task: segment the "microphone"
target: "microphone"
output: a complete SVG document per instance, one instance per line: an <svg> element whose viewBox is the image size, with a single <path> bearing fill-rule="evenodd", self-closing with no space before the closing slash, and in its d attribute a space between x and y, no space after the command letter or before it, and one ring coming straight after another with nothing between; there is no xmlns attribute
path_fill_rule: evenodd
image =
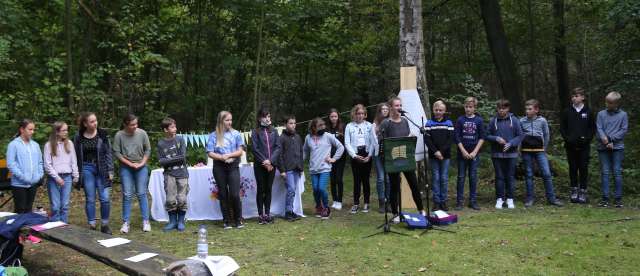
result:
<svg viewBox="0 0 640 276"><path fill-rule="evenodd" d="M398 112L402 115L404 115L408 113L410 113L404 110L399 110Z"/></svg>

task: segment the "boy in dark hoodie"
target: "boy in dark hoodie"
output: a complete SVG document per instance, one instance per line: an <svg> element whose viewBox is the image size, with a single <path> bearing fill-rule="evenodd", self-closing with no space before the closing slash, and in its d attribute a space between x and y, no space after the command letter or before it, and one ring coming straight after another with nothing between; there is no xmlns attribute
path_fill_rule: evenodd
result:
<svg viewBox="0 0 640 276"><path fill-rule="evenodd" d="M570 201L573 203L579 203L583 204L587 203L587 191L589 175L588 171L590 156L590 145L595 132L595 118L589 107L584 104L585 98L585 91L581 88L575 88L572 93L571 98L572 105L566 109L560 116L560 131L563 138L569 167L570 184L571 188Z"/></svg>
<svg viewBox="0 0 640 276"><path fill-rule="evenodd" d="M277 165L282 178L285 180L286 186L285 215L285 219L289 221L297 220L301 217L294 213L293 204L296 191L296 187L299 180L304 169L303 158L303 147L304 143L300 135L296 133L296 118L293 116L288 116L285 120L285 129L280 136L278 140L278 152L279 150Z"/></svg>
<svg viewBox="0 0 640 276"><path fill-rule="evenodd" d="M447 203L448 185L448 172L451 153L450 149L453 142L454 128L452 121L445 117L446 107L443 101L438 100L433 105L433 119L427 120L425 127L425 142L428 148L429 160L431 167L432 176L433 210L441 210L448 211Z"/></svg>
<svg viewBox="0 0 640 276"><path fill-rule="evenodd" d="M516 208L513 201L514 195L515 177L515 173L518 157L518 148L523 137L519 119L509 112L511 103L506 99L502 99L497 101L497 111L496 116L492 117L489 122L487 140L491 142L491 150L492 160L495 170L496 202L495 209L502 209L505 201L509 209Z"/></svg>

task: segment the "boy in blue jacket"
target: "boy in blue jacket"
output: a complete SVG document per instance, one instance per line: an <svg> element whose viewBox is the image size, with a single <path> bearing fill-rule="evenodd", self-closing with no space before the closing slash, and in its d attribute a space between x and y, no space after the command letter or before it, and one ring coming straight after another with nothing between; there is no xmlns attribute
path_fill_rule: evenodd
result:
<svg viewBox="0 0 640 276"><path fill-rule="evenodd" d="M497 114L489 120L487 140L491 142L491 150L492 160L495 172L496 197L497 197L495 208L502 209L505 201L509 209L515 208L513 200L514 196L515 174L518 156L518 147L522 140L522 131L519 120L510 112L510 103L507 99L502 99L497 101Z"/></svg>
<svg viewBox="0 0 640 276"><path fill-rule="evenodd" d="M425 142L428 148L429 160L432 176L433 210L441 210L448 211L447 203L448 185L448 172L450 161L451 150L451 145L453 141L454 131L453 123L445 116L446 106L443 101L438 100L433 105L433 119L427 120L425 127Z"/></svg>

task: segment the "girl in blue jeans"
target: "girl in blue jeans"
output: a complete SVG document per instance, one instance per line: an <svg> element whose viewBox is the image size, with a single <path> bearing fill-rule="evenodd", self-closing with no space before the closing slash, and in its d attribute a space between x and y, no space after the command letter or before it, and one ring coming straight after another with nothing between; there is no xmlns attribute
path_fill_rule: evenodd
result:
<svg viewBox="0 0 640 276"><path fill-rule="evenodd" d="M309 158L309 169L311 176L314 197L316 205L316 216L324 219L328 219L330 215L330 210L328 207L328 195L326 189L327 184L329 180L332 164L341 157L344 151L344 147L335 136L325 132L325 123L323 119L319 118L314 118L309 125L309 134L306 136L303 148L303 159ZM331 157L331 150L332 146L336 148L335 154Z"/></svg>
<svg viewBox="0 0 640 276"><path fill-rule="evenodd" d="M96 197L100 202L100 220L101 222L100 231L106 234L113 234L109 226L110 210L110 192L114 171L111 145L108 134L105 130L98 128L98 121L96 115L90 112L81 114L79 122L79 130L73 140L80 177L79 184L84 188L85 194L85 210L89 227L94 230L97 230L96 213Z"/></svg>
<svg viewBox="0 0 640 276"><path fill-rule="evenodd" d="M129 233L129 224L131 209L131 203L134 193L138 199L143 223L142 231L147 232L151 231L151 226L149 220L149 210L147 196L149 173L148 168L146 164L151 153L151 149L149 139L147 133L143 130L138 128L138 117L132 114L128 114L123 121L123 129L118 131L114 139L114 154L120 162L120 175L122 183L123 202L122 215L123 224L120 230L123 233Z"/></svg>
<svg viewBox="0 0 640 276"><path fill-rule="evenodd" d="M50 219L53 221L62 221L68 224L68 213L72 182L77 184L79 177L75 150L72 143L68 138L68 125L63 122L55 122L52 126L52 131L49 140L44 147L44 164L45 170L48 175L47 185L51 209L51 215Z"/></svg>
<svg viewBox="0 0 640 276"><path fill-rule="evenodd" d="M379 152L380 148L380 144L382 143L382 138L380 130L380 125L384 119L388 118L389 114L389 107L387 103L380 103L377 107L376 111L376 115L374 119L373 125L376 144L374 150L374 160L376 175L376 190L377 190L379 206L378 211L380 213L384 213L385 202L389 197L389 187L390 183L384 171L383 159Z"/></svg>

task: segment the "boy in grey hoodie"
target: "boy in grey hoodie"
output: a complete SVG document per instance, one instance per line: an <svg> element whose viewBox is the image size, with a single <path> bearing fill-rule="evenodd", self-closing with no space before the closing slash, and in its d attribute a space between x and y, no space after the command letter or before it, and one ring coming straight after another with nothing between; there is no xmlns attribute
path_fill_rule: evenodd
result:
<svg viewBox="0 0 640 276"><path fill-rule="evenodd" d="M549 204L556 206L562 206L562 203L555 197L551 173L549 163L546 154L546 149L549 143L550 138L549 129L547 121L544 117L538 115L539 109L539 101L532 99L525 102L526 116L520 119L521 128L524 135L521 145L522 158L525 165L526 173L525 181L526 185L526 196L525 207L531 207L534 202L535 193L533 187L533 163L537 162L543 176L547 200Z"/></svg>
<svg viewBox="0 0 640 276"><path fill-rule="evenodd" d="M316 208L316 216L324 219L328 219L330 215L330 210L328 207L328 195L326 188L329 178L332 166L342 155L344 151L344 146L332 135L325 132L325 121L321 118L314 118L309 125L309 134L306 136L303 148L303 160L309 158L309 171L311 175L312 184ZM333 157L330 155L332 146L337 149Z"/></svg>
<svg viewBox="0 0 640 276"><path fill-rule="evenodd" d="M608 207L609 201L609 178L613 173L615 185L614 203L617 208L623 207L622 200L622 164L624 153L624 144L623 140L628 128L628 114L619 108L621 97L620 93L614 91L609 93L606 97L606 109L601 111L597 114L596 127L599 142L597 146L601 167L602 195L602 200L598 205L602 207Z"/></svg>

